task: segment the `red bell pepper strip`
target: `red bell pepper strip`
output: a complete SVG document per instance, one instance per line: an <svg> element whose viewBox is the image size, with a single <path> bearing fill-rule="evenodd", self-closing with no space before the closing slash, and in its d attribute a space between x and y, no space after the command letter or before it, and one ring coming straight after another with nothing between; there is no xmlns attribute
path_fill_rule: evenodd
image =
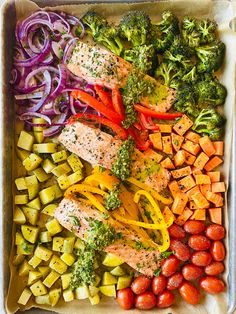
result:
<svg viewBox="0 0 236 314"><path fill-rule="evenodd" d="M82 101L83 102L99 112L111 121L115 123L120 124L123 119L118 113L108 108L101 102L96 99L88 93L85 92L81 90L77 90L72 92L71 91L71 96Z"/></svg>
<svg viewBox="0 0 236 314"><path fill-rule="evenodd" d="M182 116L184 114L180 112L174 113L167 113L157 112L153 110L137 104L133 106L137 111L144 114L144 115L152 117L157 119L164 120L173 120L177 118Z"/></svg>
<svg viewBox="0 0 236 314"><path fill-rule="evenodd" d="M148 116L146 117L143 113L139 113L139 118L141 126L142 124L143 129L150 130L155 130L155 131L159 130L159 126L158 125L153 123L152 118Z"/></svg>
<svg viewBox="0 0 236 314"><path fill-rule="evenodd" d="M107 107L113 110L114 110L112 103L112 101L110 93L103 90L102 86L98 85L95 85L94 88L102 103Z"/></svg>
<svg viewBox="0 0 236 314"><path fill-rule="evenodd" d="M114 88L116 89L112 89L112 103L115 110L115 111L123 117L124 120L125 116L125 112L122 99L122 96L118 88Z"/></svg>
<svg viewBox="0 0 236 314"><path fill-rule="evenodd" d="M94 114L78 113L78 114L71 116L67 122L67 124L71 124L74 123L79 120L90 120L105 125L110 128L117 134L119 138L123 140L127 139L128 136L127 131L117 124L105 118L98 116Z"/></svg>
<svg viewBox="0 0 236 314"><path fill-rule="evenodd" d="M151 144L151 142L152 141L148 140L148 133L147 131L143 131L139 132L139 131L132 127L131 126L128 130L129 135L133 138L136 144L136 146L139 150L144 151L148 149Z"/></svg>

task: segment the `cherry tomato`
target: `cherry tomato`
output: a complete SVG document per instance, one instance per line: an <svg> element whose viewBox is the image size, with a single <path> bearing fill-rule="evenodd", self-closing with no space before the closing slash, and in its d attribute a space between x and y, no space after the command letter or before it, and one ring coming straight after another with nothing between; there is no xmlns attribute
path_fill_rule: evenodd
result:
<svg viewBox="0 0 236 314"><path fill-rule="evenodd" d="M145 292L149 287L151 284L151 279L143 275L136 277L132 283L131 286L132 291L136 294L140 294Z"/></svg>
<svg viewBox="0 0 236 314"><path fill-rule="evenodd" d="M210 251L212 256L215 261L220 261L224 260L226 254L225 252L225 248L222 242L220 241L214 241L212 244Z"/></svg>
<svg viewBox="0 0 236 314"><path fill-rule="evenodd" d="M169 277L168 276L167 283L167 290L173 290L179 288L179 287L181 284L183 280L183 275L181 273L177 272L176 273Z"/></svg>
<svg viewBox="0 0 236 314"><path fill-rule="evenodd" d="M171 238L180 239L181 239L185 238L186 234L185 230L180 226L179 226L176 224L172 224L168 229L168 231L170 235Z"/></svg>
<svg viewBox="0 0 236 314"><path fill-rule="evenodd" d="M213 225L209 225L206 230L206 235L209 239L214 240L220 240L224 238L225 236L225 228L223 226L216 224L211 224Z"/></svg>
<svg viewBox="0 0 236 314"><path fill-rule="evenodd" d="M203 221L192 220L188 220L190 221L185 222L184 226L184 230L188 233L193 234L198 234L204 231L205 229L205 225Z"/></svg>
<svg viewBox="0 0 236 314"><path fill-rule="evenodd" d="M197 251L192 254L191 259L192 263L197 266L202 266L204 267L210 264L212 260L212 257L210 253L206 251Z"/></svg>
<svg viewBox="0 0 236 314"><path fill-rule="evenodd" d="M154 277L152 281L152 290L155 295L156 295L163 291L166 287L167 282L165 276L164 277L161 273L158 277Z"/></svg>
<svg viewBox="0 0 236 314"><path fill-rule="evenodd" d="M185 261L189 260L190 256L190 251L187 245L182 242L179 240L174 239L170 241L170 248L173 252L174 250L174 254L179 260L183 261Z"/></svg>
<svg viewBox="0 0 236 314"><path fill-rule="evenodd" d="M193 305L198 304L200 299L200 294L197 288L188 282L184 282L180 287L179 290L180 294L184 300L188 303L192 304Z"/></svg>
<svg viewBox="0 0 236 314"><path fill-rule="evenodd" d="M121 308L127 310L131 309L134 305L134 295L131 289L129 288L123 288L125 289L118 290L117 295L117 301Z"/></svg>
<svg viewBox="0 0 236 314"><path fill-rule="evenodd" d="M210 247L211 242L206 236L200 235L191 235L188 241L188 245L193 249L198 251L205 250L209 249Z"/></svg>
<svg viewBox="0 0 236 314"><path fill-rule="evenodd" d="M135 299L135 306L137 309L144 310L148 310L154 308L156 304L156 299L155 295L151 292L149 291L147 291L141 294L136 296Z"/></svg>
<svg viewBox="0 0 236 314"><path fill-rule="evenodd" d="M200 287L205 291L208 293L213 294L217 294L223 291L224 291L224 282L218 278L217 277L207 276L200 280Z"/></svg>
<svg viewBox="0 0 236 314"><path fill-rule="evenodd" d="M180 262L176 257L177 256L171 255L163 261L161 268L162 269L162 273L165 277L169 277L170 276L176 272L179 266Z"/></svg>
<svg viewBox="0 0 236 314"><path fill-rule="evenodd" d="M198 266L197 266L193 264L186 264L188 265L184 265L182 269L182 273L184 278L185 279L189 281L198 279L203 273L203 269Z"/></svg>
<svg viewBox="0 0 236 314"><path fill-rule="evenodd" d="M223 272L224 270L224 264L221 262L212 262L211 264L205 267L205 273L208 275L212 276L216 276Z"/></svg>
<svg viewBox="0 0 236 314"><path fill-rule="evenodd" d="M173 304L174 300L174 294L171 292L166 290L162 292L158 295L157 300L157 307L160 308L165 308L169 307Z"/></svg>

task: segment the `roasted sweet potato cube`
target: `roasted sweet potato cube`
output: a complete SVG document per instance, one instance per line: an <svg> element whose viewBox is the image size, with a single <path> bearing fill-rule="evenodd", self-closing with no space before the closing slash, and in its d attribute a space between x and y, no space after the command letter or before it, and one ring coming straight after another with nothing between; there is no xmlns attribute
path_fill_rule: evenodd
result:
<svg viewBox="0 0 236 314"><path fill-rule="evenodd" d="M184 135L187 131L188 130L192 127L193 123L192 120L191 120L187 117L189 116L183 115L179 121L175 124L173 128L176 133L180 135Z"/></svg>
<svg viewBox="0 0 236 314"><path fill-rule="evenodd" d="M177 179L182 177L187 176L191 174L191 170L190 166L186 166L188 167L185 167L171 171L171 173L173 177L173 178Z"/></svg>
<svg viewBox="0 0 236 314"><path fill-rule="evenodd" d="M187 202L188 202L188 198L186 194L179 192L181 193L177 193L176 197L175 195L174 201L172 205L172 207L171 209L174 214L180 214L178 215L182 214L183 211L186 206Z"/></svg>
<svg viewBox="0 0 236 314"><path fill-rule="evenodd" d="M202 170L206 164L209 160L209 157L203 152L202 151L196 159L194 163L194 166L199 169Z"/></svg>
<svg viewBox="0 0 236 314"><path fill-rule="evenodd" d="M204 136L199 139L199 143L201 147L205 154L209 157L215 154L215 150L216 151L212 142L208 136Z"/></svg>
<svg viewBox="0 0 236 314"><path fill-rule="evenodd" d="M196 159L196 157L188 152L186 150L185 152L185 163L188 165L193 165Z"/></svg>
<svg viewBox="0 0 236 314"><path fill-rule="evenodd" d="M199 175L195 175L196 184L198 185L207 184L211 184L211 182L210 177L204 174L197 174Z"/></svg>
<svg viewBox="0 0 236 314"><path fill-rule="evenodd" d="M219 165L223 163L223 160L217 156L214 156L214 157L210 159L204 167L204 168L206 171L210 171L214 169L219 166Z"/></svg>
<svg viewBox="0 0 236 314"><path fill-rule="evenodd" d="M193 200L196 204L198 208L208 208L210 204L209 203L208 201L201 192L198 192L194 194L193 193L192 198Z"/></svg>
<svg viewBox="0 0 236 314"><path fill-rule="evenodd" d="M192 216L193 212L193 210L192 212L189 208L185 208L181 215L179 215L177 219L175 221L176 224L181 226L184 225L185 222Z"/></svg>
<svg viewBox="0 0 236 314"><path fill-rule="evenodd" d="M152 143L154 148L158 150L162 151L163 148L162 143L162 137L160 132L156 132L154 133L149 135L149 139L150 139Z"/></svg>
<svg viewBox="0 0 236 314"><path fill-rule="evenodd" d="M206 220L206 209L196 209L190 219L193 220Z"/></svg>
<svg viewBox="0 0 236 314"><path fill-rule="evenodd" d="M172 155L173 153L171 141L171 137L169 136L163 136L162 138L163 152L166 154Z"/></svg>
<svg viewBox="0 0 236 314"><path fill-rule="evenodd" d="M192 176L190 175L188 176L187 176L178 181L178 186L179 184L180 189L182 192L186 192L194 187L196 184Z"/></svg>
<svg viewBox="0 0 236 314"><path fill-rule="evenodd" d="M188 131L185 135L185 138L195 143L199 144L199 140L201 137L200 135L192 131Z"/></svg>
<svg viewBox="0 0 236 314"><path fill-rule="evenodd" d="M181 191L178 184L176 180L172 181L168 184L168 186L170 191L173 197L176 197L177 193L180 193Z"/></svg>
<svg viewBox="0 0 236 314"><path fill-rule="evenodd" d="M176 152L178 152L180 150L181 146L184 141L184 137L174 133L171 133L171 138L173 147Z"/></svg>
<svg viewBox="0 0 236 314"><path fill-rule="evenodd" d="M196 156L200 151L201 150L200 145L195 143L188 140L185 140L184 143L183 143L181 148Z"/></svg>
<svg viewBox="0 0 236 314"><path fill-rule="evenodd" d="M209 211L210 219L213 223L220 224L221 226L222 222L222 208L209 208Z"/></svg>
<svg viewBox="0 0 236 314"><path fill-rule="evenodd" d="M168 157L164 159L161 163L162 167L166 169L175 169L175 167L170 158Z"/></svg>
<svg viewBox="0 0 236 314"><path fill-rule="evenodd" d="M213 193L224 192L226 191L225 184L224 182L214 182L216 183L212 183L212 191Z"/></svg>

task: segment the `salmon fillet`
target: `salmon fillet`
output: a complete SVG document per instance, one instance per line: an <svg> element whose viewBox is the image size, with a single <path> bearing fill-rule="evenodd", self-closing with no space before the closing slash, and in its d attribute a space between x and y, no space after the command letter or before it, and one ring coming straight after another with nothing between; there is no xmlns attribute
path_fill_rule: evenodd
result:
<svg viewBox="0 0 236 314"><path fill-rule="evenodd" d="M133 67L130 63L108 51L98 46L93 46L79 41L73 51L71 57L68 62L67 67L72 73L84 79L89 83L101 85L111 89L124 87L128 77L131 72ZM152 96L142 98L140 103L159 112L165 112L170 109L175 99L175 90L161 84L151 77L146 74L145 79L154 81L153 82L156 86Z"/></svg>
<svg viewBox="0 0 236 314"><path fill-rule="evenodd" d="M86 161L88 161L93 166L99 165L107 169L111 169L112 165L115 161L119 150L123 142L121 140L117 139L111 135L104 132L99 129L79 122L75 122L66 126L58 137L59 141L70 151L74 153ZM155 158L160 156L153 151L150 156L150 150L143 153L135 151L131 158L132 158L132 169L131 176L136 178L158 192L164 189L167 185L171 176L168 171L159 165L158 161Z"/></svg>
<svg viewBox="0 0 236 314"><path fill-rule="evenodd" d="M114 228L116 233L122 234L122 238L103 248L105 252L114 254L133 268L142 273L148 276L153 276L155 270L157 270L160 265L160 252L156 250L155 246L147 246L144 238L140 237L135 231L128 226L121 225L120 223L110 218L104 219L101 213L94 209L90 206L72 197L68 198L64 198L61 202L56 210L54 215L61 225L86 242L87 240L86 236L90 228L91 221L99 221ZM79 223L79 227L73 225L71 217L77 217ZM141 247L136 245L138 243L145 244L145 249Z"/></svg>

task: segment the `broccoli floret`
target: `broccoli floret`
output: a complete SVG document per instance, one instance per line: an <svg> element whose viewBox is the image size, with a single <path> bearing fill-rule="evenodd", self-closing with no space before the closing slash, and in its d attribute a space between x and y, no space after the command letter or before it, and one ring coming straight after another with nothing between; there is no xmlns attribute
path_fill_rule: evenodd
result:
<svg viewBox="0 0 236 314"><path fill-rule="evenodd" d="M187 83L192 83L196 81L197 81L198 77L197 70L196 71L196 66L194 66L191 70L186 72L181 78L181 80Z"/></svg>
<svg viewBox="0 0 236 314"><path fill-rule="evenodd" d="M155 24L159 26L161 31L165 33L169 32L171 30L175 35L179 34L179 21L177 17L170 11L167 10L162 13L162 19L159 23Z"/></svg>
<svg viewBox="0 0 236 314"><path fill-rule="evenodd" d="M148 73L148 74L152 75L157 65L158 61L158 60L155 49L153 45L143 45L141 46L137 46L132 49L124 51L124 59L130 62L131 62L139 69L144 73Z"/></svg>
<svg viewBox="0 0 236 314"><path fill-rule="evenodd" d="M197 22L195 18L186 16L186 17L183 18L182 25L182 29L186 31L186 33L190 34L191 33L196 30L197 24Z"/></svg>
<svg viewBox="0 0 236 314"><path fill-rule="evenodd" d="M219 69L223 63L224 59L225 51L225 45L222 41L217 41L213 43L208 45L201 46L196 48L196 53L199 60L197 67L198 72L202 73L204 72L211 73Z"/></svg>
<svg viewBox="0 0 236 314"><path fill-rule="evenodd" d="M123 45L118 35L118 33L115 27L108 25L104 26L102 26L94 36L94 40L97 42L101 43L115 54L119 56L123 50Z"/></svg>
<svg viewBox="0 0 236 314"><path fill-rule="evenodd" d="M164 85L170 86L171 82L178 77L181 77L182 75L182 71L179 66L175 63L171 61L167 61L167 60L162 62L155 72L155 79L162 78Z"/></svg>
<svg viewBox="0 0 236 314"><path fill-rule="evenodd" d="M148 36L150 32L151 28L151 21L149 17L145 12L141 11L131 11L124 15L121 20L119 25L119 29L121 37L126 39L131 42L133 46L137 46L146 44L148 41Z"/></svg>
<svg viewBox="0 0 236 314"><path fill-rule="evenodd" d="M189 47L193 48L199 46L200 42L200 35L198 31L197 30L197 22L195 18L187 17L186 16L183 20L182 25L182 36L184 41Z"/></svg>
<svg viewBox="0 0 236 314"><path fill-rule="evenodd" d="M89 11L82 17L81 22L85 25L87 33L94 37L97 33L101 27L107 26L107 20L100 15L98 13Z"/></svg>
<svg viewBox="0 0 236 314"><path fill-rule="evenodd" d="M207 109L202 109L200 113L196 119L192 128L195 131L201 134L202 135L207 135L213 140L218 140L222 135L224 127L225 119L213 108L205 108Z"/></svg>
<svg viewBox="0 0 236 314"><path fill-rule="evenodd" d="M225 99L227 95L227 91L225 87L219 82L217 78L215 78L210 75L204 75L202 79L195 84L195 90L197 95L198 101L199 106L206 105L210 105L214 106L223 105L225 101Z"/></svg>
<svg viewBox="0 0 236 314"><path fill-rule="evenodd" d="M204 19L197 22L197 31L199 32L200 36L200 42L201 44L205 44L210 43L216 40L216 32L217 26L216 22L208 19Z"/></svg>

